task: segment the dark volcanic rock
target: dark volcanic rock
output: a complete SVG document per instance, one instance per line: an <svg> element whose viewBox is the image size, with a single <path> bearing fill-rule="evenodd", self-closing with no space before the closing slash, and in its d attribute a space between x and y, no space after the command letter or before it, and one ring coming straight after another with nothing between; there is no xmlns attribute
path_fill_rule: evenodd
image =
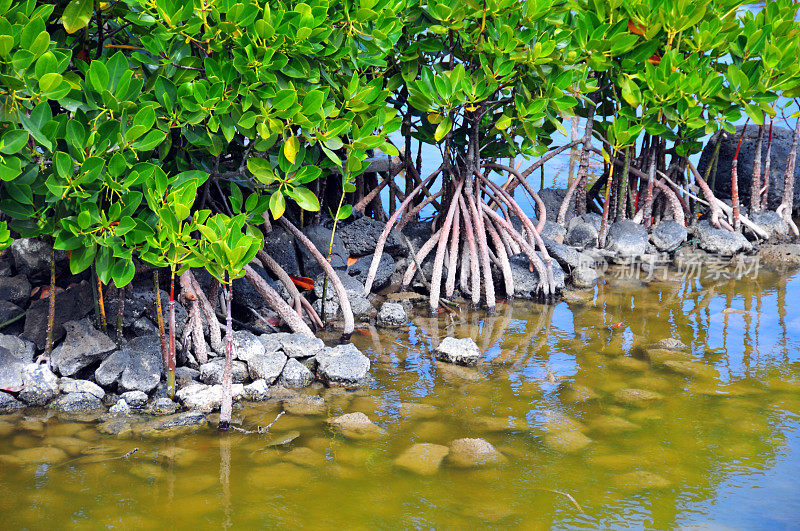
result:
<svg viewBox="0 0 800 531"><path fill-rule="evenodd" d="M96 411L104 408L102 401L96 396L92 394L83 392L76 392L62 395L50 403L49 407L57 411L65 413L80 413Z"/></svg>
<svg viewBox="0 0 800 531"><path fill-rule="evenodd" d="M526 298L536 298L542 294L540 279L538 272L535 267L532 273L529 269L529 258L524 254L520 253L509 258L514 282L515 296ZM551 259L553 270L553 274L556 292L562 290L565 285L565 273L556 260ZM537 251L537 253L541 259L541 254Z"/></svg>
<svg viewBox="0 0 800 531"><path fill-rule="evenodd" d="M342 226L338 232L341 237L342 241L350 256L357 257L365 256L374 253L379 238L385 227L385 223L363 216L350 223ZM402 256L406 254L407 250L399 235L397 230L393 228L387 238L383 251L392 256Z"/></svg>
<svg viewBox="0 0 800 531"><path fill-rule="evenodd" d="M685 242L687 238L687 231L685 227L671 220L667 220L659 223L654 229L651 236L652 243L659 251L666 252L673 252Z"/></svg>
<svg viewBox="0 0 800 531"><path fill-rule="evenodd" d="M109 337L95 329L87 318L79 321L68 321L63 324L66 334L65 340L53 350L51 360L52 367L63 376L71 376L92 364L102 360L116 348L116 344Z"/></svg>
<svg viewBox="0 0 800 531"><path fill-rule="evenodd" d="M20 314L24 313L24 310L15 304L11 302L4 300L0 300L0 323L4 323L9 320L20 315Z"/></svg>
<svg viewBox="0 0 800 531"><path fill-rule="evenodd" d="M780 215L773 211L763 211L750 214L749 218L768 234L768 239L778 239L786 237L789 233L789 229L788 225ZM744 232L749 236L755 238L751 231L747 227L743 227Z"/></svg>
<svg viewBox="0 0 800 531"><path fill-rule="evenodd" d="M92 310L93 306L91 289L88 282L84 281L79 284L57 294L55 298L55 317L53 331L53 341L57 342L63 338L66 332L63 326L64 322L82 319ZM26 315L24 329L22 337L34 343L39 350L43 350L46 345L46 340L49 299L38 299L31 304Z"/></svg>
<svg viewBox="0 0 800 531"><path fill-rule="evenodd" d="M286 230L278 226L274 226L272 231L265 236L264 245L264 251L270 256L290 275L300 275L300 269L294 239Z"/></svg>
<svg viewBox="0 0 800 531"><path fill-rule="evenodd" d="M606 248L619 256L627 258L639 256L646 253L647 249L648 239L647 231L644 226L629 220L624 220L615 222L610 226L607 238Z"/></svg>
<svg viewBox="0 0 800 531"><path fill-rule="evenodd" d="M39 406L43 406L49 401L57 396L59 391L58 379L45 364L41 364L31 363L22 368L22 372L23 388L19 395L20 400L30 405Z"/></svg>
<svg viewBox="0 0 800 531"><path fill-rule="evenodd" d="M383 253L380 259L373 284L373 290L380 290L388 285L395 271L396 267L394 259L388 253ZM371 254L358 258L355 263L347 268L347 273L356 279L362 284L364 284L374 255Z"/></svg>
<svg viewBox="0 0 800 531"><path fill-rule="evenodd" d="M12 396L4 392L0 392L0 414L10 413L24 408L25 404L16 399Z"/></svg>
<svg viewBox="0 0 800 531"><path fill-rule="evenodd" d="M567 232L564 238L564 244L581 249L596 247L598 243L598 231L593 225L578 218L573 218L568 224Z"/></svg>
<svg viewBox="0 0 800 531"><path fill-rule="evenodd" d="M712 226L708 220L701 220L697 226L697 233L700 248L710 253L725 255L732 255L741 251L749 251L753 248L750 243L741 233L733 232L723 229L718 229Z"/></svg>
<svg viewBox="0 0 800 531"><path fill-rule="evenodd" d="M546 220L556 221L560 207L566 195L566 188L544 188L537 192L545 206L546 214ZM574 194L570 201L567 212L568 214L574 212L575 208L575 197ZM538 203L537 205L537 215L538 213Z"/></svg>
<svg viewBox="0 0 800 531"><path fill-rule="evenodd" d="M322 225L311 225L304 228L303 232L325 258L328 256L328 252L330 247L332 230ZM322 268L314 258L311 253L301 242L297 242L300 253L300 259L304 276L311 278L315 278L322 272ZM338 230L333 239L333 248L330 261L332 267L337 268L345 268L349 254L343 243Z"/></svg>
<svg viewBox="0 0 800 531"><path fill-rule="evenodd" d="M775 126L772 131L772 156L770 174L770 183L768 195L768 208L774 210L781 202L785 169L792 141L792 130ZM758 125L748 125L742 142L737 167L739 196L742 206L749 206L749 202L754 156L758 131ZM714 188L718 198L731 198L731 166L743 126L737 126L735 135L723 132L720 148ZM710 141L704 148L698 166L699 172L704 175L716 144ZM800 163L795 168L794 179L795 177L793 206L794 211L800 210ZM765 133L762 151L762 173L765 167L767 135Z"/></svg>
<svg viewBox="0 0 800 531"><path fill-rule="evenodd" d="M0 389L11 389L23 386L23 378L22 374L23 368L32 360L22 360L17 358L11 351L4 347L0 347Z"/></svg>
<svg viewBox="0 0 800 531"><path fill-rule="evenodd" d="M161 351L160 340L158 336L142 336L133 339L124 345L120 350L113 353L102 362L95 372L95 379L101 386L108 386L117 381L122 391L138 390L148 393L156 387L160 381L163 365L161 357Z"/></svg>
<svg viewBox="0 0 800 531"><path fill-rule="evenodd" d="M0 300L7 301L18 305L26 303L30 297L31 293L31 285L25 275L21 274L13 277L0 277Z"/></svg>

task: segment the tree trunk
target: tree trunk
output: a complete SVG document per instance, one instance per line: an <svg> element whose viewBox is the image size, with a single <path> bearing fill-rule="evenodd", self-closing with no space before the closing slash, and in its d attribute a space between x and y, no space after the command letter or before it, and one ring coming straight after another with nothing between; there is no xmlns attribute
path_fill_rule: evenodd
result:
<svg viewBox="0 0 800 531"><path fill-rule="evenodd" d="M232 282L229 275L228 280L230 281L226 289L226 336L225 359L222 386L222 398L218 428L221 432L229 429L232 415L232 332L233 334L231 309L232 303Z"/></svg>

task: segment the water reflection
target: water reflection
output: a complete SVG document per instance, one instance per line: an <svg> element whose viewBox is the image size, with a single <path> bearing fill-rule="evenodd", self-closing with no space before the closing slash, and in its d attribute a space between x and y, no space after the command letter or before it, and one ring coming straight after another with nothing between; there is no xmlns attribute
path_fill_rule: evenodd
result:
<svg viewBox="0 0 800 531"><path fill-rule="evenodd" d="M520 301L499 306L495 315L466 311L429 318L422 310L405 330L364 329L353 340L373 361L374 386L366 391L307 390L323 399L274 400L246 407L235 414L244 429L267 425L285 408L289 410L265 436L234 433L221 437L211 429L168 439L100 434L95 424L70 423L39 415L0 417L0 510L9 526L23 527L47 521L58 527L115 527L312 525L316 527L465 527L486 524L523 527L628 525L662 527L703 524L766 527L793 525L800 510L797 494L800 453L800 322L790 304L800 299L800 276L765 272L748 280L670 279L647 283L632 279L615 280L611 270L607 282L591 292L573 293L553 307ZM445 445L461 437L481 437L492 443L506 459L500 467L459 469L444 461L435 475L421 477L395 467L393 460L417 442ZM437 363L429 352L447 335L473 338L488 356L476 369ZM357 410L389 432L373 440L350 440L330 432L326 418ZM688 349L652 348L665 337L681 341ZM135 446L139 452L121 460Z"/></svg>

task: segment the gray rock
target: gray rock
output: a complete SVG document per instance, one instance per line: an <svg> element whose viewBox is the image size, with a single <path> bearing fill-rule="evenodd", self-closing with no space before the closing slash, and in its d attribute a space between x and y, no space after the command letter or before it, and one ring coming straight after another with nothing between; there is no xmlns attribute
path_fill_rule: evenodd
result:
<svg viewBox="0 0 800 531"><path fill-rule="evenodd" d="M385 223L363 216L341 227L337 232L341 237L343 243L350 256L361 257L374 253L379 238L385 227ZM403 256L407 251L396 229L391 230L384 247L384 252L392 256Z"/></svg>
<svg viewBox="0 0 800 531"><path fill-rule="evenodd" d="M133 339L127 343L123 347L106 358L95 371L95 379L101 386L109 386L118 381L122 391L137 390L148 393L156 387L160 381L163 366L161 356L160 340L158 336L141 336Z"/></svg>
<svg viewBox="0 0 800 531"><path fill-rule="evenodd" d="M629 220L624 220L615 222L610 226L607 237L606 248L621 257L628 258L638 257L646 253L647 249L648 239L647 231L644 226Z"/></svg>
<svg viewBox="0 0 800 531"><path fill-rule="evenodd" d="M321 339L314 337L309 337L303 334L296 333L282 335L279 340L282 350L285 355L290 358L306 358L316 356L325 346Z"/></svg>
<svg viewBox="0 0 800 531"><path fill-rule="evenodd" d="M39 239L33 238L21 238L13 241L10 247L10 251L13 258L17 272L29 278L33 279L42 280L49 279L50 275L51 245ZM57 263L62 262L66 257L65 253L57 251L56 256Z"/></svg>
<svg viewBox="0 0 800 531"><path fill-rule="evenodd" d="M564 243L573 247L580 249L585 249L598 246L598 235L599 231L592 225L583 221L578 218L572 218L577 221L569 223L566 235L564 239Z"/></svg>
<svg viewBox="0 0 800 531"><path fill-rule="evenodd" d="M515 291L515 296L533 299L541 295L542 291L542 286L538 272L534 267L533 273L529 269L529 259L525 254L521 253L508 258L511 267ZM564 289L565 283L565 273L558 263L552 259L553 274L556 292ZM541 254L537 251L537 253L541 259Z"/></svg>
<svg viewBox="0 0 800 531"><path fill-rule="evenodd" d="M359 440L371 440L380 438L387 435L387 431L373 422L362 412L352 412L334 418L328 419L328 423L334 431L347 438Z"/></svg>
<svg viewBox="0 0 800 531"><path fill-rule="evenodd" d="M0 389L13 389L20 388L23 384L23 370L32 360L22 360L13 355L7 348L0 347Z"/></svg>
<svg viewBox="0 0 800 531"><path fill-rule="evenodd" d="M4 300L0 300L0 323L4 323L24 313L24 310L15 304L11 302Z"/></svg>
<svg viewBox="0 0 800 531"><path fill-rule="evenodd" d="M130 329L134 337L150 335L158 335L158 330L155 324L151 322L149 318L142 316L132 321Z"/></svg>
<svg viewBox="0 0 800 531"><path fill-rule="evenodd" d="M725 255L732 255L742 251L747 252L752 250L752 245L741 233L728 231L724 229L718 229L712 226L708 220L702 220L697 225L697 235L699 239L699 246L704 250L710 253Z"/></svg>
<svg viewBox="0 0 800 531"><path fill-rule="evenodd" d="M91 394L102 400L106 393L102 388L93 382L86 380L81 380L64 377L59 380L59 389L62 394L83 393Z"/></svg>
<svg viewBox="0 0 800 531"><path fill-rule="evenodd" d="M284 367L280 377L280 382L284 387L291 388L303 388L308 386L314 381L314 374L304 365L294 358L290 358Z"/></svg>
<svg viewBox="0 0 800 531"><path fill-rule="evenodd" d="M762 265L769 265L773 267L781 269L789 267L792 268L800 267L800 244L783 243L774 245L762 245L759 250L758 259Z"/></svg>
<svg viewBox="0 0 800 531"><path fill-rule="evenodd" d="M200 377L200 371L192 368L182 366L175 369L176 386L182 387L191 383L194 381L198 381Z"/></svg>
<svg viewBox="0 0 800 531"><path fill-rule="evenodd" d="M135 390L137 391L130 391L122 393L121 398L132 408L136 409L140 409L144 407L147 403L148 399L148 395L141 391Z"/></svg>
<svg viewBox="0 0 800 531"><path fill-rule="evenodd" d="M566 195L566 188L544 188L537 192L545 206L546 212L546 220L556 221L560 207ZM569 204L567 212L575 212L575 195L573 194ZM537 215L541 218L541 213L538 213L538 203L537 205Z"/></svg>
<svg viewBox="0 0 800 531"><path fill-rule="evenodd" d="M580 254L573 248L555 241L546 237L542 237L546 249L549 255L558 262L559 265L565 270L571 270L580 266Z"/></svg>
<svg viewBox="0 0 800 531"><path fill-rule="evenodd" d="M402 304L393 302L385 302L378 313L376 322L378 326L385 327L399 327L408 324L408 317Z"/></svg>
<svg viewBox="0 0 800 531"><path fill-rule="evenodd" d="M250 401L263 401L268 399L271 395L269 386L264 379L259 379L245 386L243 391L244 399Z"/></svg>
<svg viewBox="0 0 800 531"><path fill-rule="evenodd" d="M658 251L665 252L672 252L679 248L687 239L687 231L685 227L672 220L666 220L657 224L653 230L651 237L651 241Z"/></svg>
<svg viewBox="0 0 800 531"><path fill-rule="evenodd" d="M571 278L572 283L575 287L583 289L591 288L596 284L599 275L595 269L588 267L579 267L572 271Z"/></svg>
<svg viewBox="0 0 800 531"><path fill-rule="evenodd" d="M311 225L304 228L303 232L325 258L327 258L331 239L331 230L321 225ZM315 278L322 273L322 268L306 247L302 243L298 242L298 248L300 252L300 261L303 267L303 272L305 277ZM349 254L345 247L338 229L333 240L333 248L330 262L333 268L345 268Z"/></svg>
<svg viewBox="0 0 800 531"><path fill-rule="evenodd" d="M546 219L543 227L541 233L542 238L547 238L559 243L563 243L566 235L566 229L555 222L555 220ZM532 219L535 226L538 226L538 220Z"/></svg>
<svg viewBox="0 0 800 531"><path fill-rule="evenodd" d="M343 271L336 271L337 275L341 280L350 303L353 314L357 317L363 317L367 316L375 310L364 294L364 285ZM328 286L326 292L326 314L333 313L333 317L339 314L338 296L332 284L328 281ZM316 278L315 282L314 293L320 300L315 301L315 308L321 316L321 300L325 278L323 273ZM335 303L330 305L330 309L335 309L332 313L328 307L329 303Z"/></svg>
<svg viewBox="0 0 800 531"><path fill-rule="evenodd" d="M30 299L31 293L31 286L26 276L22 274L12 277L0 277L0 300L4 301L8 301L15 304L24 304Z"/></svg>
<svg viewBox="0 0 800 531"><path fill-rule="evenodd" d="M285 270L287 274L296 276L300 275L300 269L294 239L286 230L278 226L273 226L273 230L264 236L264 251L271 257Z"/></svg>
<svg viewBox="0 0 800 531"><path fill-rule="evenodd" d="M195 431L207 425L207 420L205 414L200 411L188 411L158 418L136 426L136 433L143 436L169 436L191 431Z"/></svg>
<svg viewBox="0 0 800 531"><path fill-rule="evenodd" d="M66 333L63 324L68 321L80 320L92 310L93 306L91 287L85 280L79 284L55 295L55 316L53 330L53 343L60 341ZM46 342L49 302L49 298L34 300L27 311L22 337L34 343L39 350L44 350Z"/></svg>
<svg viewBox="0 0 800 531"><path fill-rule="evenodd" d="M468 366L475 366L484 355L473 340L469 338L456 339L452 337L446 337L434 350L435 356L438 360L459 365Z"/></svg>
<svg viewBox="0 0 800 531"><path fill-rule="evenodd" d="M772 240L785 238L789 234L789 229L788 225L779 214L773 211L752 212L749 217L751 221L756 224L768 234L768 239ZM756 236L747 227L743 227L746 234L756 240Z"/></svg>
<svg viewBox="0 0 800 531"><path fill-rule="evenodd" d="M478 438L462 438L451 442L449 448L448 462L457 467L462 468L467 468L489 466L493 466L501 463L505 461L504 457L500 452L495 449L493 445L484 439Z"/></svg>
<svg viewBox="0 0 800 531"><path fill-rule="evenodd" d="M25 362L29 362L33 361L35 353L35 345L31 342L14 335L0 334L0 348L8 349L14 358Z"/></svg>
<svg viewBox="0 0 800 531"><path fill-rule="evenodd" d="M395 272L396 268L396 262L389 254L384 252L381 256L373 283L373 290L380 290L387 286L391 281L392 276ZM355 263L347 268L347 274L358 280L361 284L365 283L374 254L370 254L357 259Z"/></svg>
<svg viewBox="0 0 800 531"><path fill-rule="evenodd" d="M239 307L245 307L254 309L263 315L271 311L266 301L246 278L243 277L233 280L233 302L234 308ZM280 293L284 288L273 281L266 271L261 267L255 264L251 266L256 273L273 289Z"/></svg>
<svg viewBox="0 0 800 531"><path fill-rule="evenodd" d="M772 141L771 166L769 179L768 208L774 210L780 204L783 192L784 175L792 140L792 130L775 126L772 131ZM715 178L708 179L714 181L715 194L721 198L731 198L731 170L732 162L743 126L736 126L736 134L724 133L722 136ZM758 125L748 125L743 138L738 159L737 168L739 196L742 206L749 206L749 201L754 159L758 129ZM702 153L698 166L699 172L704 175L714 150L715 142L709 141ZM795 181L794 188L793 209L795 213L800 207L800 165L796 165L794 176ZM765 134L762 150L762 173L765 167L767 139Z"/></svg>
<svg viewBox="0 0 800 531"><path fill-rule="evenodd" d="M359 387L365 385L368 381L370 365L370 360L364 355L352 344L345 344L330 348L326 348L316 356L318 367L317 371L320 378L331 386L352 387Z"/></svg>
<svg viewBox="0 0 800 531"><path fill-rule="evenodd" d="M24 408L25 404L16 399L12 396L4 392L0 392L0 414L4 414L13 412Z"/></svg>
<svg viewBox="0 0 800 531"><path fill-rule="evenodd" d="M211 385L222 384L224 371L225 362L225 358L216 358L209 362L200 366L200 381L206 384ZM248 364L242 361L232 360L232 379L233 383L243 383L248 380Z"/></svg>
<svg viewBox="0 0 800 531"><path fill-rule="evenodd" d="M166 397L162 397L155 400L149 409L148 412L153 415L160 415L158 416L170 415L176 412L178 408L178 404L177 404L172 400Z"/></svg>
<svg viewBox="0 0 800 531"><path fill-rule="evenodd" d="M187 386L177 391L176 396L186 408L199 411L210 412L219 409L222 399L223 390L221 385L215 385L211 386L199 383L195 383ZM236 400L244 396L244 386L241 384L233 384L232 389L233 398Z"/></svg>
<svg viewBox="0 0 800 531"><path fill-rule="evenodd" d="M53 350L51 360L54 369L63 376L72 376L87 367L106 358L116 348L116 344L106 335L100 332L93 327L89 319L83 319L79 321L68 321L63 324L66 335L65 340Z"/></svg>
<svg viewBox="0 0 800 531"><path fill-rule="evenodd" d="M114 405L109 408L109 413L116 415L126 415L130 413L131 409L127 402L124 399L120 398Z"/></svg>
<svg viewBox="0 0 800 531"><path fill-rule="evenodd" d="M268 384L273 384L281 374L287 361L286 356L280 351L265 351L263 355L255 357L248 361L247 366L250 378L254 380L261 379L266 380Z"/></svg>
<svg viewBox="0 0 800 531"><path fill-rule="evenodd" d="M19 399L29 405L38 406L43 406L58 395L59 390L58 379L46 365L41 365L34 363L24 365L21 372L23 389L19 392Z"/></svg>
<svg viewBox="0 0 800 531"><path fill-rule="evenodd" d="M402 228L402 233L410 242L416 251L432 236L432 223L428 221L411 221Z"/></svg>
<svg viewBox="0 0 800 531"><path fill-rule="evenodd" d="M688 346L678 339L670 337L660 340L653 345L653 348L676 351L682 351L689 350Z"/></svg>
<svg viewBox="0 0 800 531"><path fill-rule="evenodd" d="M158 322L157 308L153 292L153 287L148 290L144 289L134 292L128 299L125 305L125 313L127 316L128 308L134 304L139 305L143 305L143 313L153 324ZM175 315L175 329L176 338L181 338L188 318L188 314L185 308L176 300L174 305ZM167 292L163 290L159 290L159 295L161 299L162 317L165 328L168 328L169 318L169 296Z"/></svg>
<svg viewBox="0 0 800 531"><path fill-rule="evenodd" d="M82 392L77 392L62 395L50 403L49 407L57 411L65 413L80 413L97 411L104 408L101 400L93 394Z"/></svg>
<svg viewBox="0 0 800 531"><path fill-rule="evenodd" d="M248 362L252 359L263 355L265 351L264 345L257 336L248 331L242 330L233 332L232 337L232 348L233 358L241 361Z"/></svg>

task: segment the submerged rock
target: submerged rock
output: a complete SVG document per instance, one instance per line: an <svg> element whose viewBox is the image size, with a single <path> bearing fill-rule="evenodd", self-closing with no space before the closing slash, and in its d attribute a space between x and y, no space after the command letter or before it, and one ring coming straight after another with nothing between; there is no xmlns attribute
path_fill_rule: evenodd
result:
<svg viewBox="0 0 800 531"><path fill-rule="evenodd" d="M434 353L437 360L464 366L474 366L484 356L475 342L470 338L457 339L452 337L447 337L441 341L439 345L434 349Z"/></svg>
<svg viewBox="0 0 800 531"><path fill-rule="evenodd" d="M612 415L602 415L593 419L589 424L592 430L600 433L607 434L618 433L639 430L640 426L629 421L624 418Z"/></svg>
<svg viewBox="0 0 800 531"><path fill-rule="evenodd" d="M327 407L325 400L321 397L314 395L301 395L284 400L283 404L284 410L288 413L296 415L322 415L326 413Z"/></svg>
<svg viewBox="0 0 800 531"><path fill-rule="evenodd" d="M688 346L678 339L674 338L666 338L659 341L653 345L654 348L661 349L678 351L682 351L689 350Z"/></svg>
<svg viewBox="0 0 800 531"><path fill-rule="evenodd" d="M199 411L189 411L158 418L135 426L133 431L142 436L172 436L188 432L195 431L206 426L207 422L205 414Z"/></svg>
<svg viewBox="0 0 800 531"><path fill-rule="evenodd" d="M450 449L446 446L429 443L415 444L407 449L399 456L394 461L395 466L415 473L421 475L433 475L439 470L442 460L450 453Z"/></svg>
<svg viewBox="0 0 800 531"><path fill-rule="evenodd" d="M105 358L116 348L116 344L107 336L94 328L88 318L78 321L69 321L64 323L63 327L66 333L66 337L62 343L53 350L51 360L54 369L63 376L72 376L87 367Z"/></svg>
<svg viewBox="0 0 800 531"><path fill-rule="evenodd" d="M484 439L478 438L463 438L454 440L450 444L449 449L448 462L457 467L464 468L491 466L499 464L505 461L504 457L500 452L495 449L493 445Z"/></svg>
<svg viewBox="0 0 800 531"><path fill-rule="evenodd" d="M694 378L699 378L712 379L718 377L719 375L718 371L702 362L683 360L668 360L663 363L663 366L675 373Z"/></svg>
<svg viewBox="0 0 800 531"><path fill-rule="evenodd" d="M311 468L320 468L325 462L325 456L318 452L306 447L300 447L290 450L284 457L285 461L301 466Z"/></svg>
<svg viewBox="0 0 800 531"><path fill-rule="evenodd" d="M387 435L387 431L374 423L362 412L354 412L345 414L328 420L328 424L338 433L347 438L361 440L367 440L380 438Z"/></svg>
<svg viewBox="0 0 800 531"><path fill-rule="evenodd" d="M544 437L544 443L553 450L563 453L575 453L582 450L590 444L592 440L578 430L571 430L569 431L560 431L546 434Z"/></svg>
<svg viewBox="0 0 800 531"><path fill-rule="evenodd" d="M283 433L274 434L267 440L266 445L268 447L283 446L287 445L291 443L295 440L300 437L300 432L296 430L293 430Z"/></svg>
<svg viewBox="0 0 800 531"><path fill-rule="evenodd" d="M663 395L654 391L644 390L645 389L625 388L627 389L622 389L613 394L616 401L624 405L639 407L645 407L654 402L663 399Z"/></svg>
<svg viewBox="0 0 800 531"><path fill-rule="evenodd" d="M572 271L571 277L571 282L576 288L585 289L593 287L597 283L599 276L596 270L590 267L580 266Z"/></svg>
<svg viewBox="0 0 800 531"><path fill-rule="evenodd" d="M613 483L619 488L631 492L646 490L664 489L671 487L671 482L659 475L648 471L640 470L635 471L619 475L613 478Z"/></svg>
<svg viewBox="0 0 800 531"><path fill-rule="evenodd" d="M326 347L316 357L318 365L317 373L322 380L332 386L351 387L359 387L365 385L368 380L370 365L370 360L364 355L352 344L345 344L330 348Z"/></svg>
<svg viewBox="0 0 800 531"><path fill-rule="evenodd" d="M178 408L178 404L172 400L166 397L162 397L157 399L156 399L148 410L150 414L159 416L170 415L176 412Z"/></svg>

